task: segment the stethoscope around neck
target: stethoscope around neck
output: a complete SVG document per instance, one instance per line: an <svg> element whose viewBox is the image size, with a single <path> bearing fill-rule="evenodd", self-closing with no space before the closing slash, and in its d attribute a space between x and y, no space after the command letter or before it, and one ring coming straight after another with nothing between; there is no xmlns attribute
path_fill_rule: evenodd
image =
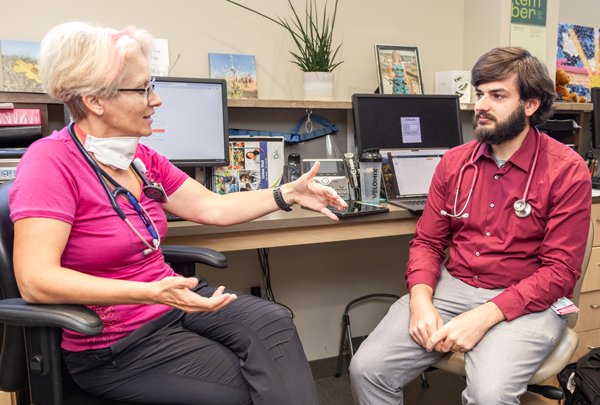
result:
<svg viewBox="0 0 600 405"><path fill-rule="evenodd" d="M125 221L132 230L148 248L143 250L143 254L146 255L158 250L161 242L160 236L152 218L134 195L128 190L118 183L102 169L87 151L81 143L75 133L74 127L75 123L71 122L68 127L68 131L72 139L79 150L93 169L108 197L112 207L121 219ZM142 221L153 239L152 244L148 243L133 226L117 203L117 198L119 194L124 194L127 198ZM165 196L164 190L156 185L151 183L136 165L132 164L131 166L144 185L143 190L144 195L149 198L155 200L162 200ZM115 189L111 191L105 179L107 179Z"/></svg>
<svg viewBox="0 0 600 405"><path fill-rule="evenodd" d="M439 211L441 215L459 219L466 218L470 215L464 212L469 204L477 179L478 179L479 169L477 165L475 165L475 157L482 143L478 142L475 146L471 154L469 161L461 168L457 182L455 199L454 204L454 214L450 214L444 210ZM531 205L527 202L529 190L537 162L541 145L540 144L540 140L541 136L538 130L534 126L534 130L536 135L536 147L532 165L524 193L522 199L517 200L513 205L517 217L524 218L530 215L532 211ZM474 168L474 173L469 193L465 204L461 211L457 214L457 205L459 193L464 173L470 167Z"/></svg>

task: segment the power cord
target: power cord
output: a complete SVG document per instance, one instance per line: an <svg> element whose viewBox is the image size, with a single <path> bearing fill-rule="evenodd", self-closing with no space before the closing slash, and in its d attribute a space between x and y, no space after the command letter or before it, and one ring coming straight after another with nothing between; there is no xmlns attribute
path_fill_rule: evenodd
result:
<svg viewBox="0 0 600 405"><path fill-rule="evenodd" d="M265 288L265 299L276 303L284 307L289 311L292 318L296 317L291 308L281 303L276 301L272 288L271 283L270 267L269 262L269 257L270 249L266 248L257 249L259 261L261 266L261 270L263 281Z"/></svg>

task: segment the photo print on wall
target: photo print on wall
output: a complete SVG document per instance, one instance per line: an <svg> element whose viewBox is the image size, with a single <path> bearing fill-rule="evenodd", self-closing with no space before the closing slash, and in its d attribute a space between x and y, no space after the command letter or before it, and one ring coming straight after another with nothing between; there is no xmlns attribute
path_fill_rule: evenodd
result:
<svg viewBox="0 0 600 405"><path fill-rule="evenodd" d="M39 72L39 66L38 62L40 50L40 42L9 40L0 40L0 50L2 57L2 64L4 91L14 91L43 92Z"/></svg>
<svg viewBox="0 0 600 405"><path fill-rule="evenodd" d="M251 55L226 54L216 53L209 53L209 61L210 77L216 79L224 79L227 83L227 97L235 99L258 99L258 92L255 56Z"/></svg>

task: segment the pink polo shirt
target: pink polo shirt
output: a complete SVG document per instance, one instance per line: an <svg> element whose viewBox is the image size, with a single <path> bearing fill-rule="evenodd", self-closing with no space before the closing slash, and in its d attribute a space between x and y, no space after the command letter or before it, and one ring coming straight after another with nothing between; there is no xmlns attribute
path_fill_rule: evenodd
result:
<svg viewBox="0 0 600 405"><path fill-rule="evenodd" d="M528 313L545 310L559 298L572 296L574 287L579 277L589 229L591 212L591 183L589 171L581 156L563 144L541 133L539 157L532 178L528 199L532 209L532 214L525 218L516 217L513 203L523 197L536 147L536 134L531 129L519 150L500 169L491 156L489 145L481 145L475 156L475 165L479 167L479 174L471 199L465 211L470 216L459 219L441 215L439 211L454 213L457 179L461 169L470 159L476 141L456 147L445 154L435 172L424 212L418 223L414 239L411 243L410 255L406 275L408 288L423 283L435 288L440 275L440 266L445 256L444 249L449 246L449 259L446 264L449 274L474 287L490 289L505 288L504 292L491 300L502 310L508 321ZM465 171L456 207L459 212L465 207L474 171L471 167Z"/></svg>
<svg viewBox="0 0 600 405"><path fill-rule="evenodd" d="M153 282L176 274L164 261L160 251L144 256L142 251L147 248L113 209L105 192L95 174L64 128L30 146L18 165L16 181L10 191L10 209L13 222L29 217L42 217L63 221L73 226L61 259L61 266L93 276L141 282ZM64 330L62 348L71 351L77 351L104 348L121 339L139 327L169 311L171 307L164 305L139 305L88 306L100 315L104 324L104 331L95 337ZM168 196L175 192L188 177L166 159L144 145L138 144L135 156L142 160L149 171L149 177L162 184ZM161 203L147 198L142 194L139 201L154 221L162 240L167 234L167 223ZM152 238L130 203L119 197L117 202L137 231L150 243Z"/></svg>

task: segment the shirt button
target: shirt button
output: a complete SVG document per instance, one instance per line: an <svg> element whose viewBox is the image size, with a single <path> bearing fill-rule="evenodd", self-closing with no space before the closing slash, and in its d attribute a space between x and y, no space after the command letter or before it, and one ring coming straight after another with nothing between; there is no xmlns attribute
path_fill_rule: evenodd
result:
<svg viewBox="0 0 600 405"><path fill-rule="evenodd" d="M477 280L478 280L478 276L474 276L474 279Z"/></svg>
<svg viewBox="0 0 600 405"><path fill-rule="evenodd" d="M490 236L491 234L492 233L488 232L487 231L486 236Z"/></svg>
<svg viewBox="0 0 600 405"><path fill-rule="evenodd" d="M474 254L479 257L481 255L479 254L481 253L477 252Z"/></svg>
<svg viewBox="0 0 600 405"><path fill-rule="evenodd" d="M113 361L112 363L113 367L117 367L117 365L116 361Z"/></svg>
<svg viewBox="0 0 600 405"><path fill-rule="evenodd" d="M493 208L494 207L494 203L491 203L490 206L491 207Z"/></svg>
<svg viewBox="0 0 600 405"><path fill-rule="evenodd" d="M499 177L500 176L496 175L495 174L494 179L498 179Z"/></svg>

